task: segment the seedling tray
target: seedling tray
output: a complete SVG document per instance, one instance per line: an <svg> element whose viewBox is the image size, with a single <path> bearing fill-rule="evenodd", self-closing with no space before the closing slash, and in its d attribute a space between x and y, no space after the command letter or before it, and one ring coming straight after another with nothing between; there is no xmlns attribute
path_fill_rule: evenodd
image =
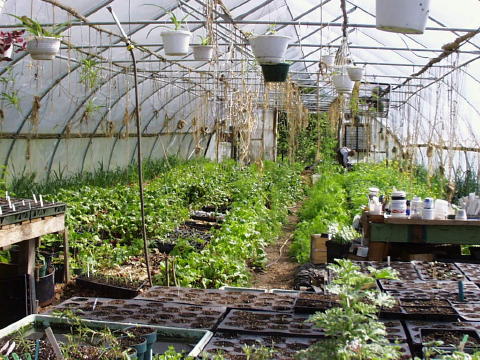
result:
<svg viewBox="0 0 480 360"><path fill-rule="evenodd" d="M480 329L480 322L441 322L419 321L405 321L406 328L411 341L413 347L417 352L421 352L422 344L421 330L424 329L448 330L457 331L459 330L464 331L475 331L478 336L478 332Z"/></svg>
<svg viewBox="0 0 480 360"><path fill-rule="evenodd" d="M225 286L218 288L221 290L232 292L236 292L253 293L267 293L267 290L265 289L258 288L238 287Z"/></svg>
<svg viewBox="0 0 480 360"><path fill-rule="evenodd" d="M480 268L479 264L461 263L455 263L455 264L462 272L466 277L467 279L476 283L476 284L480 284Z"/></svg>
<svg viewBox="0 0 480 360"><path fill-rule="evenodd" d="M244 292L207 289L197 289L174 287L166 287L156 286L146 291L136 298L139 299L163 302L171 302L182 303L205 306L225 306L235 309L242 309L283 312L292 312L296 296L296 294L249 293Z"/></svg>
<svg viewBox="0 0 480 360"><path fill-rule="evenodd" d="M413 264L410 262L403 262L393 261L389 263L392 269L396 270L398 274L398 278L401 280L416 280L420 279L419 275ZM378 261L354 261L354 263L360 267L362 271L367 271L368 267L372 267L376 269L380 269L389 267L388 262Z"/></svg>
<svg viewBox="0 0 480 360"><path fill-rule="evenodd" d="M417 306L406 306L401 308L404 312L404 316L403 319L412 320L440 321L454 321L458 320L459 316L457 312L452 306L446 307L431 307L423 306L425 307Z"/></svg>
<svg viewBox="0 0 480 360"><path fill-rule="evenodd" d="M187 349L189 355L194 357L199 355L214 334L207 330L184 329L156 326L148 326L157 330L158 339L153 348L154 354L160 354L167 349L168 345L172 345L179 351ZM25 337L35 339L44 336L43 332L46 327L50 326L58 338L64 339L61 329L65 330L65 325L69 323L67 319L45 315L38 315L30 315L8 326L0 331L0 340L14 333L19 330L26 331ZM133 327L142 326L142 324L134 323L124 323L100 321L83 320L84 325L91 328L97 328L123 329L129 327Z"/></svg>
<svg viewBox="0 0 480 360"><path fill-rule="evenodd" d="M416 269L420 276L421 280L445 280L456 281L464 279L464 275L460 270L454 263L436 262L425 262L416 261L414 264Z"/></svg>
<svg viewBox="0 0 480 360"><path fill-rule="evenodd" d="M384 320L382 321L386 328L387 336L386 336L392 343L394 342L405 343L407 342L407 337L401 321L397 320Z"/></svg>
<svg viewBox="0 0 480 360"><path fill-rule="evenodd" d="M433 281L435 280L425 281L420 280L412 281L384 280L380 280L379 284L382 290L397 298L420 298L443 299L448 300L453 303L458 301L458 285L457 281ZM464 281L464 293L466 301L477 301L480 297L480 289L472 281Z"/></svg>
<svg viewBox="0 0 480 360"><path fill-rule="evenodd" d="M291 314L272 312L259 312L243 310L231 310L217 328L220 331L228 331L238 333L251 333L271 335L296 336L309 337L324 337L324 332L320 329L314 327L314 324L306 321L310 317L295 314Z"/></svg>
<svg viewBox="0 0 480 360"><path fill-rule="evenodd" d="M211 339L205 348L205 352L211 355L221 352L225 358L234 360L241 359L245 359L245 355L242 349L245 345L259 347L263 346L273 348L275 352L274 358L281 360L293 359L296 352L306 349L318 341L318 339L310 338L260 335L242 334L227 332L217 332Z"/></svg>
<svg viewBox="0 0 480 360"><path fill-rule="evenodd" d="M70 299L59 305L52 311L66 309L70 309L77 313L79 316L90 319L96 319L105 321L110 320L122 322L132 322L144 324L151 324L170 327L183 327L188 328L213 330L224 316L226 312L226 307L205 307L192 305L172 303L161 303L138 300L124 300L116 299L98 298L94 311L95 298L77 298Z"/></svg>
<svg viewBox="0 0 480 360"><path fill-rule="evenodd" d="M459 314L462 319L466 321L472 321L476 322L480 321L480 303L464 303L458 302L451 305L454 307L454 308Z"/></svg>
<svg viewBox="0 0 480 360"><path fill-rule="evenodd" d="M133 298L139 294L141 289L144 285L144 283L134 288L130 288L108 284L102 282L94 279L90 279L85 276L80 276L76 278L76 284L81 287L91 289L99 292L103 294L108 294L109 297L119 299L129 299Z"/></svg>
<svg viewBox="0 0 480 360"><path fill-rule="evenodd" d="M44 203L44 207L40 207L40 204L30 203L32 204L31 215L31 219L58 215L66 212L66 204L62 203Z"/></svg>
<svg viewBox="0 0 480 360"><path fill-rule="evenodd" d="M0 217L0 226L8 225L12 224L19 223L30 220L30 210L28 209L24 210L10 211L12 210L5 211L5 209L2 209L3 213Z"/></svg>

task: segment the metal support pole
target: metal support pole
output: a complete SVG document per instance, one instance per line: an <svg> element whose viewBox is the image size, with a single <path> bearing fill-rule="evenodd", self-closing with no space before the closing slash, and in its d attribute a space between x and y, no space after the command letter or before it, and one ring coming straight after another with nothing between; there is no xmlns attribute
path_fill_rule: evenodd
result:
<svg viewBox="0 0 480 360"><path fill-rule="evenodd" d="M146 264L148 279L150 287L153 286L152 278L151 275L148 248L148 242L146 234L146 227L144 203L143 171L142 154L142 149L141 142L142 144L140 117L140 109L139 111L140 104L138 86L138 79L136 58L134 52L134 47L122 27L111 6L106 7L110 12L124 39L132 59L134 74L134 78L135 100L136 104L135 108L137 135L137 160L139 184L139 189L141 213L141 224L142 236L144 247L144 255Z"/></svg>

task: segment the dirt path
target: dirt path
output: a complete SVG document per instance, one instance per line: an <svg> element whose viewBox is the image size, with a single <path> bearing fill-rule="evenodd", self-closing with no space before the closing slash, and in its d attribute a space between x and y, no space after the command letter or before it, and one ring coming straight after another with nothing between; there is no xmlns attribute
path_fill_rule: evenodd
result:
<svg viewBox="0 0 480 360"><path fill-rule="evenodd" d="M266 248L268 262L265 271L254 274L253 286L259 288L264 288L271 289L275 288L280 289L292 289L293 287L294 273L299 264L293 259L288 256L289 248L290 248L296 226L299 220L296 212L299 210L301 205L297 204L295 207L291 208L292 214L288 216L287 223L283 226L283 230L282 234L277 241Z"/></svg>

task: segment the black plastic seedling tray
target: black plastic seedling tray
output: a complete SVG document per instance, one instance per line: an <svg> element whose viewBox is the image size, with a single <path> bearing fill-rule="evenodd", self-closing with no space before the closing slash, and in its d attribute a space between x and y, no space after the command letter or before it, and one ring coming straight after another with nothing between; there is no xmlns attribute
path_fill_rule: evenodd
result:
<svg viewBox="0 0 480 360"><path fill-rule="evenodd" d="M301 315L288 313L266 312L251 311L245 310L230 310L225 318L218 326L219 331L226 331L238 333L250 333L270 335L313 337L324 337L324 331L315 327L313 323L307 321L309 317L305 315Z"/></svg>
<svg viewBox="0 0 480 360"><path fill-rule="evenodd" d="M452 304L452 305L457 312L464 321L468 321L479 322L480 320L480 302L459 302Z"/></svg>
<svg viewBox="0 0 480 360"><path fill-rule="evenodd" d="M8 211L6 213L4 209L2 215L0 215L0 226L8 225L18 223L20 223L24 221L29 221L30 219L30 211L28 208L27 210L13 211Z"/></svg>
<svg viewBox="0 0 480 360"><path fill-rule="evenodd" d="M95 305L95 298L80 298L76 297L69 300L57 306L54 310L71 309L83 318L106 321L129 322L162 326L214 330L218 324L223 318L227 310L225 307L205 307L192 305L172 303L157 303L133 299L133 300L98 298Z"/></svg>
<svg viewBox="0 0 480 360"><path fill-rule="evenodd" d="M103 283L103 282L94 279L91 279L83 275L76 278L76 284L80 287L93 290L105 295L115 299L131 299L135 297L140 293L140 289L144 286L145 283L142 284L133 288L126 287Z"/></svg>
<svg viewBox="0 0 480 360"><path fill-rule="evenodd" d="M294 304L297 294L286 294L258 293L222 290L210 289L197 289L174 287L168 287L156 286L142 293L137 299L150 300L150 301L182 303L205 306L226 306L233 309L243 309L264 311L293 312Z"/></svg>
<svg viewBox="0 0 480 360"><path fill-rule="evenodd" d="M401 321L397 320L382 320L382 322L385 326L387 334L387 339L388 339L393 343L406 343L407 341L407 336L404 329L402 324Z"/></svg>
<svg viewBox="0 0 480 360"><path fill-rule="evenodd" d="M388 262L378 261L354 261L354 263L360 267L362 271L367 271L368 267L372 267L376 269L380 269L389 267L397 271L399 280L416 280L420 279L419 275L413 264L410 262L402 262L394 261L390 262L390 266L389 266Z"/></svg>
<svg viewBox="0 0 480 360"><path fill-rule="evenodd" d="M275 353L274 358L277 360L291 360L298 351L306 349L319 340L312 338L277 336L242 334L227 332L217 332L207 345L204 350L208 355L213 355L221 352L225 359L246 359L243 349L245 345L258 348L262 346L269 348L273 348Z"/></svg>
<svg viewBox="0 0 480 360"><path fill-rule="evenodd" d="M32 204L31 213L31 219L38 218L40 218L62 214L66 212L66 204L62 203L44 203L44 207L40 207L40 205L37 201L37 204L33 203L30 204Z"/></svg>
<svg viewBox="0 0 480 360"><path fill-rule="evenodd" d="M460 270L454 263L436 262L423 262L417 261L413 263L419 275L421 280L435 280L456 281L464 279L464 275Z"/></svg>

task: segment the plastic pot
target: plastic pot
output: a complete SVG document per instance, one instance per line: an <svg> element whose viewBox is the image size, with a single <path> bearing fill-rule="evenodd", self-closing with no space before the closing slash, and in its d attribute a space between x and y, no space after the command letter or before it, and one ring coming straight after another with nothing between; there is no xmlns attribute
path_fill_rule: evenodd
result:
<svg viewBox="0 0 480 360"><path fill-rule="evenodd" d="M144 360L147 349L147 341L144 337L139 337L138 339L138 343L128 347L135 349L136 353L136 358L139 360ZM123 337L120 337L120 343L121 343L123 339L127 339L129 337L125 336L121 336Z"/></svg>
<svg viewBox="0 0 480 360"><path fill-rule="evenodd" d="M182 30L170 31L165 31L161 33L162 40L163 40L165 55L170 56L182 56L188 54L190 39L192 35L189 31Z"/></svg>
<svg viewBox="0 0 480 360"><path fill-rule="evenodd" d="M60 39L53 37L36 37L31 40L27 42L26 50L34 60L53 60L58 53L60 49Z"/></svg>
<svg viewBox="0 0 480 360"><path fill-rule="evenodd" d="M52 270L48 275L39 278L35 285L36 297L41 307L46 306L51 304L54 298L55 294L55 280L54 282L55 274L55 270L53 267Z"/></svg>
<svg viewBox="0 0 480 360"><path fill-rule="evenodd" d="M333 262L335 258L336 259L343 259L347 257L351 246L351 243L340 243L334 240L330 240L325 242L327 249L327 256L328 262Z"/></svg>
<svg viewBox="0 0 480 360"><path fill-rule="evenodd" d="M423 34L428 16L429 10L430 0L376 0L376 29L397 33L414 34Z"/></svg>
<svg viewBox="0 0 480 360"><path fill-rule="evenodd" d="M53 264L55 268L55 283L62 283L64 282L65 274L65 268L63 263L56 263L58 264Z"/></svg>
<svg viewBox="0 0 480 360"><path fill-rule="evenodd" d="M13 55L13 45L9 45L11 46L7 49L3 51L2 55L2 59L5 60L11 60ZM0 0L0 4L1 2L1 0ZM0 7L2 6L1 4Z"/></svg>
<svg viewBox="0 0 480 360"><path fill-rule="evenodd" d="M347 69L348 74L351 80L354 81L361 81L363 77L364 72L364 68L359 66L349 66Z"/></svg>
<svg viewBox="0 0 480 360"><path fill-rule="evenodd" d="M211 45L195 45L197 46L193 46L193 51L194 59L200 61L210 61L213 57L213 53L214 47Z"/></svg>
<svg viewBox="0 0 480 360"><path fill-rule="evenodd" d="M6 0L0 0L0 13L1 13L3 9L6 2Z"/></svg>
<svg viewBox="0 0 480 360"><path fill-rule="evenodd" d="M250 42L255 57L259 64L278 64L284 61L286 51L289 43L291 39L289 37L280 35L260 35L251 39Z"/></svg>
<svg viewBox="0 0 480 360"><path fill-rule="evenodd" d="M320 62L324 64L328 67L332 67L334 64L335 59L335 55L322 55L321 58Z"/></svg>
<svg viewBox="0 0 480 360"><path fill-rule="evenodd" d="M350 93L353 89L354 83L350 78L350 76L346 73L338 73L332 75L332 82L337 92L337 93L341 94L346 93Z"/></svg>
<svg viewBox="0 0 480 360"><path fill-rule="evenodd" d="M287 78L290 64L286 63L282 63L278 64L261 64L263 74L265 82L285 82Z"/></svg>

